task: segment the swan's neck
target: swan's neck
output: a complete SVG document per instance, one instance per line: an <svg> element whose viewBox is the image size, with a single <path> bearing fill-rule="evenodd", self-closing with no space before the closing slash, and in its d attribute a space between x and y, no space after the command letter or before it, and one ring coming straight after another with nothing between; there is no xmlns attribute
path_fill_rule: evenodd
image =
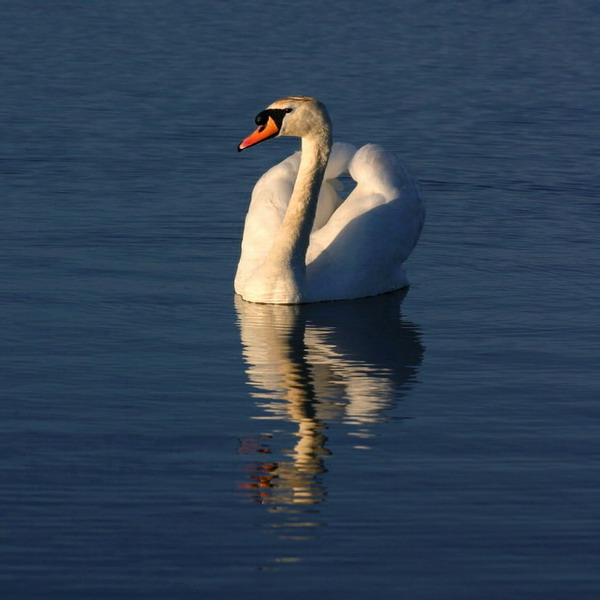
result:
<svg viewBox="0 0 600 600"><path fill-rule="evenodd" d="M317 135L302 138L301 160L298 173L288 207L280 229L272 247L269 257L269 262L273 262L297 272L304 272L306 256L311 232L316 212L318 198L329 156L331 149L331 133L329 128L325 128Z"/></svg>

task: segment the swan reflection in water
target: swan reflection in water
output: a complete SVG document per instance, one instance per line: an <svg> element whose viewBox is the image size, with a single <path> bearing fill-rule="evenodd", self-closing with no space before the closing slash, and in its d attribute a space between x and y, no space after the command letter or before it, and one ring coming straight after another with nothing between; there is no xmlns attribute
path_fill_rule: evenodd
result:
<svg viewBox="0 0 600 600"><path fill-rule="evenodd" d="M249 474L242 486L254 500L280 510L286 507L317 504L325 500L326 490L323 475L327 471L326 462L333 453L327 446L326 428L333 423L343 423L349 427L348 434L367 439L373 436L371 429L375 424L390 418L385 415L416 381L416 375L425 350L416 327L400 315L400 304L406 292L401 291L367 299L300 305L272 305L248 303L236 296L236 306L248 381L263 413L257 420L293 423L293 434L279 427L241 440L241 453L253 455L256 461L249 465ZM293 447L281 449L274 447L282 442L289 444L293 436ZM356 448L367 448L357 443Z"/></svg>

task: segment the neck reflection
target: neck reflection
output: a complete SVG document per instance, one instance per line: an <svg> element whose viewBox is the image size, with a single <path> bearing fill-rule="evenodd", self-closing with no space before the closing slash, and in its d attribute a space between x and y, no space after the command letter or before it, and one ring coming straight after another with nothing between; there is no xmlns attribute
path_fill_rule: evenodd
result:
<svg viewBox="0 0 600 600"><path fill-rule="evenodd" d="M415 382L424 351L417 328L400 315L400 305L405 293L397 292L367 299L306 305L266 305L247 303L236 296L236 306L248 381L263 413L255 419L277 424L266 432L242 439L241 453L254 455L255 462L249 465L248 478L242 486L255 501L282 509L318 504L326 498L325 474L327 458L332 456L324 431L338 422L349 427L348 434L366 440L374 435L372 429L375 424L390 418L389 413ZM291 434L287 428L283 423L294 426ZM355 448L367 448L357 444Z"/></svg>

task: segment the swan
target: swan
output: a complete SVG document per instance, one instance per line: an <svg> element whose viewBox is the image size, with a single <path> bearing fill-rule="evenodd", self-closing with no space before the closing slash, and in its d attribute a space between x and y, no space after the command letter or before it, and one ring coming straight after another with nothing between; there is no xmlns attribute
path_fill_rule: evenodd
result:
<svg viewBox="0 0 600 600"><path fill-rule="evenodd" d="M408 286L403 264L417 243L424 222L425 208L417 182L395 155L374 144L368 144L357 150L349 144L332 142L332 125L325 105L314 97L285 97L272 103L255 118L257 129L239 144L238 152L278 135L301 137L301 150L267 171L255 185L245 222L240 257L234 284L235 292L248 302L274 304L297 304L374 296ZM355 180L356 186L344 201L341 197L339 177L347 174Z"/></svg>

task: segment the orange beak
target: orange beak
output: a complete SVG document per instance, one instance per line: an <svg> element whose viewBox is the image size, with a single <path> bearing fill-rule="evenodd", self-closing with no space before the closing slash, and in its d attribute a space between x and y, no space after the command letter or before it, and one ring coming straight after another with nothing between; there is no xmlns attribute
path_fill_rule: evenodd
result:
<svg viewBox="0 0 600 600"><path fill-rule="evenodd" d="M258 143L276 136L279 132L279 128L271 116L269 117L267 123L258 127L252 134L244 139L238 146L238 151L241 151Z"/></svg>

